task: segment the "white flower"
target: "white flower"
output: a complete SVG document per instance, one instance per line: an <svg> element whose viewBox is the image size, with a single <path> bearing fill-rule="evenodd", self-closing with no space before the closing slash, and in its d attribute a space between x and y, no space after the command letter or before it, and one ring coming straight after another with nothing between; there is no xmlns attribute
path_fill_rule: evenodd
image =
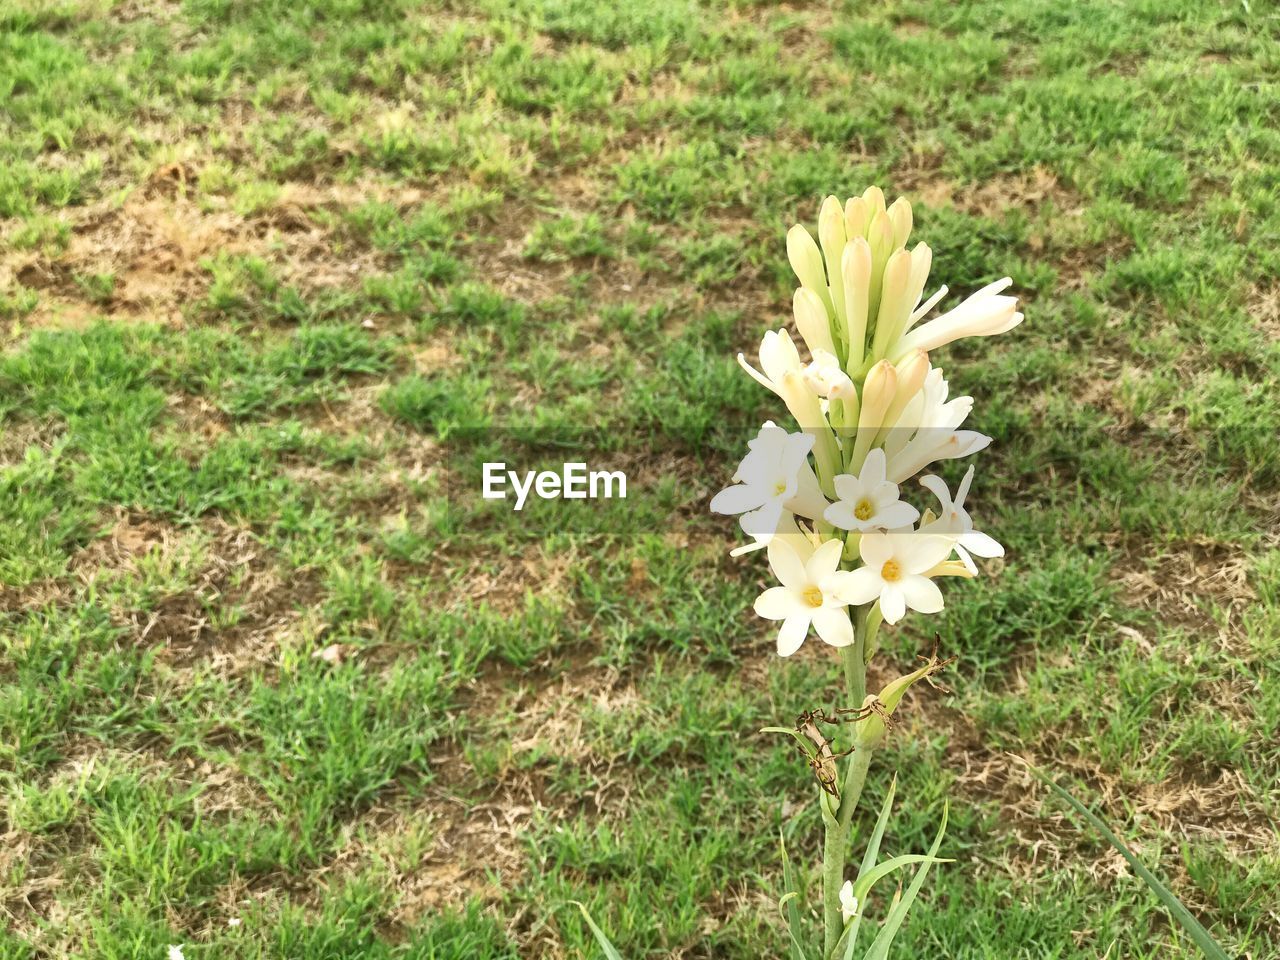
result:
<svg viewBox="0 0 1280 960"><path fill-rule="evenodd" d="M168 960L185 960L185 959L181 945L168 945Z"/></svg>
<svg viewBox="0 0 1280 960"><path fill-rule="evenodd" d="M887 464L884 450L877 448L868 453L861 472L858 476L843 474L833 478L838 501L827 507L823 515L825 520L838 528L863 532L909 526L920 517L916 508L900 500L898 485L886 479Z"/></svg>
<svg viewBox="0 0 1280 960"><path fill-rule="evenodd" d="M788 373L801 373L801 365L799 354L786 329L777 331L767 331L762 338L759 355L762 372L751 365L742 353L738 353L738 362L746 372L768 389L785 399L784 379Z"/></svg>
<svg viewBox="0 0 1280 960"><path fill-rule="evenodd" d="M833 354L819 348L813 351L813 361L803 369L803 378L806 385L817 395L834 399L846 399L856 396L853 382L841 367L838 360Z"/></svg>
<svg viewBox="0 0 1280 960"><path fill-rule="evenodd" d="M749 532L752 541L732 549L729 555L736 557L765 548L776 538L784 539L806 558L811 553L813 548L808 536L797 524L794 514L784 509L781 513L776 527L770 531Z"/></svg>
<svg viewBox="0 0 1280 960"><path fill-rule="evenodd" d="M956 552L969 572L976 575L977 569L970 553L986 558L1003 557L1004 548L989 535L974 530L972 519L964 507L964 502L968 494L975 469L971 465L957 488L955 500L951 500L947 486L941 478L931 475L921 478L920 483L936 496L940 505L940 512L937 519L923 528L923 532L948 536L953 540Z"/></svg>
<svg viewBox="0 0 1280 960"><path fill-rule="evenodd" d="M914 349L929 351L967 336L988 336L1006 332L1022 322L1024 316L1016 311L1017 297L999 295L1013 283L1007 276L977 291L958 306L901 337L892 349L892 358L896 361ZM922 315L917 311L913 316L913 320Z"/></svg>
<svg viewBox="0 0 1280 960"><path fill-rule="evenodd" d="M782 525L784 511L790 511L813 520L821 517L827 503L807 458L814 443L814 436L803 433L790 434L771 422L765 422L755 439L748 442L749 452L732 476L736 484L717 493L710 503L712 511L723 514L743 514L740 524L744 532L765 543Z"/></svg>
<svg viewBox="0 0 1280 960"><path fill-rule="evenodd" d="M807 636L811 623L821 640L839 648L853 644L853 627L846 609L848 602L844 595L851 584L852 573L838 569L844 545L841 540L829 540L817 548L806 561L789 543L776 538L768 547L769 563L781 585L767 589L755 600L754 611L766 619L783 621L778 635L777 648L780 656L789 656L799 648Z"/></svg>
<svg viewBox="0 0 1280 960"><path fill-rule="evenodd" d="M856 916L858 908L858 900L853 894L853 882L846 880L840 891L839 896L843 921L846 925L852 918Z"/></svg>
<svg viewBox="0 0 1280 960"><path fill-rule="evenodd" d="M887 478L899 484L931 463L941 460L960 458L982 450L991 443L991 438L974 431L957 430L967 417L973 406L972 397L959 397L947 400L949 388L940 368L932 368L925 378L923 387L908 403L898 420L887 433L884 445L888 461Z"/></svg>
<svg viewBox="0 0 1280 960"><path fill-rule="evenodd" d="M946 558L952 550L953 541L946 537L912 533L869 533L862 536L859 547L864 566L853 571L844 595L849 603L860 604L878 600L886 623L894 624L903 617L908 608L923 613L936 613L944 607L941 591L925 574Z"/></svg>

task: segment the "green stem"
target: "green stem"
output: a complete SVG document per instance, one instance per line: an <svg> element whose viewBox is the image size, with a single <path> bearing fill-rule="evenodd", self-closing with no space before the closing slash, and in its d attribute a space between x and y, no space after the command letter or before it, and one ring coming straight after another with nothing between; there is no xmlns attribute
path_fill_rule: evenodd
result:
<svg viewBox="0 0 1280 960"><path fill-rule="evenodd" d="M873 751L858 748L853 754L847 766L836 817L824 815L823 879L824 957L831 959L843 930L839 893L844 881L844 868L849 845L850 825L865 782ZM866 695L865 645L867 637L867 610L859 607L854 614L855 643L841 650L848 706L860 707Z"/></svg>

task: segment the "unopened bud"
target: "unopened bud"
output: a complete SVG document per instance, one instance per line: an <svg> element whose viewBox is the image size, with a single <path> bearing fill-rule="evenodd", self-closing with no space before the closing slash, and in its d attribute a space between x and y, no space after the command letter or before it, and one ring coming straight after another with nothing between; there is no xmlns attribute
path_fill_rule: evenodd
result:
<svg viewBox="0 0 1280 960"><path fill-rule="evenodd" d="M843 212L839 203L834 196L828 196L823 202L819 217L819 239L825 260L826 275L829 279L829 291L834 313L833 321L843 325L845 316L845 303L843 285L839 278L842 253L846 243L846 232Z"/></svg>
<svg viewBox="0 0 1280 960"><path fill-rule="evenodd" d="M816 242L803 226L796 224L787 233L787 250L789 262L801 285L815 292L826 304L828 300L827 288L822 255Z"/></svg>
<svg viewBox="0 0 1280 960"><path fill-rule="evenodd" d="M884 417L896 393L897 378L895 368L887 361L881 360L871 367L865 380L858 422L858 430L849 470L856 475L859 471L883 422Z"/></svg>
<svg viewBox="0 0 1280 960"><path fill-rule="evenodd" d="M846 237L850 242L856 237L865 237L870 221L866 202L861 196L847 199L844 210Z"/></svg>
<svg viewBox="0 0 1280 960"><path fill-rule="evenodd" d="M836 352L827 311L817 293L806 287L800 287L795 292L793 299L793 312L797 329L807 345L812 355L820 350L833 354Z"/></svg>
<svg viewBox="0 0 1280 960"><path fill-rule="evenodd" d="M842 257L841 277L846 307L846 338L848 342L848 354L847 369L852 373L856 373L864 362L872 261L870 246L865 238L858 236L846 244Z"/></svg>
<svg viewBox="0 0 1280 960"><path fill-rule="evenodd" d="M909 236L913 225L913 218L911 204L903 197L899 197L889 208L887 212L893 225L895 247L900 248L904 247Z"/></svg>

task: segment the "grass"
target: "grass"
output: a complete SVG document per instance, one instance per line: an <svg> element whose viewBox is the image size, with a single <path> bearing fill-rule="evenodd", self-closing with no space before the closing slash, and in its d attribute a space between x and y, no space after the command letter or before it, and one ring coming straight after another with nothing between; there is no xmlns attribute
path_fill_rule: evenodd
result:
<svg viewBox="0 0 1280 960"><path fill-rule="evenodd" d="M948 694L913 693L866 801L878 807L891 761L903 772L886 853L927 847L944 797L953 798L945 865L933 872L901 942L949 958L1196 957L1195 949L1099 838L1088 835L1006 753L1023 754L1087 795L1234 955L1262 959L1280 952L1280 751L1267 733L1280 724L1280 550L1273 507L1280 488L1280 204L1276 204L1275 21L1258 4L911 2L793 7L681 0L440 3L21 0L0 8L0 337L0 959L161 957L178 942L189 959L596 957L590 932L567 901L582 900L627 956L780 957L778 831L806 883L817 883L812 786L792 747L754 733L837 696L838 670L817 648L778 663L766 625L748 612L762 568L727 556L734 530L705 511L750 430L777 411L732 360L790 311L784 229L873 181L910 197L940 281L963 293L1008 272L1029 318L1012 336L957 346L942 360L994 443L970 503L1009 554L984 582L948 589L946 613L889 635L873 683L908 665L936 627L957 663ZM630 478L626 504L585 515L570 503L519 515L458 495L458 480L485 458L527 467L585 447Z"/></svg>

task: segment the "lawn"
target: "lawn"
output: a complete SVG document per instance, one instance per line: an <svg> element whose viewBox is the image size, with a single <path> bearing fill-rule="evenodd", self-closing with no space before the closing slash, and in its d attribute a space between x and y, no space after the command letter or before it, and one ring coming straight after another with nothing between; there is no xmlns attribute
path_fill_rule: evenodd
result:
<svg viewBox="0 0 1280 960"><path fill-rule="evenodd" d="M163 958L178 943L189 960L534 960L599 956L571 900L584 901L626 957L781 958L779 831L808 883L819 879L813 779L791 743L756 732L839 696L839 663L817 642L780 661L772 627L749 610L768 575L758 556L729 558L738 531L706 508L760 422L780 411L733 360L791 312L785 230L872 183L910 198L938 280L960 296L1008 273L1028 319L1012 333L949 350L951 390L977 399L971 426L994 437L975 495L983 527L1007 546L982 581L948 588L946 611L887 630L872 688L910 665L937 632L956 661L945 686L911 693L866 789L873 810L898 767L898 815L884 845L891 854L928 848L945 797L952 801L946 850L899 940L900 955L961 958L1198 957L1120 858L1023 771L1014 754L1054 771L1119 829L1235 956L1280 956L1280 20L1266 2L993 0L794 4L592 0L0 0L0 960ZM504 511L458 483L481 458L526 463L570 448L630 478L625 506Z"/></svg>

